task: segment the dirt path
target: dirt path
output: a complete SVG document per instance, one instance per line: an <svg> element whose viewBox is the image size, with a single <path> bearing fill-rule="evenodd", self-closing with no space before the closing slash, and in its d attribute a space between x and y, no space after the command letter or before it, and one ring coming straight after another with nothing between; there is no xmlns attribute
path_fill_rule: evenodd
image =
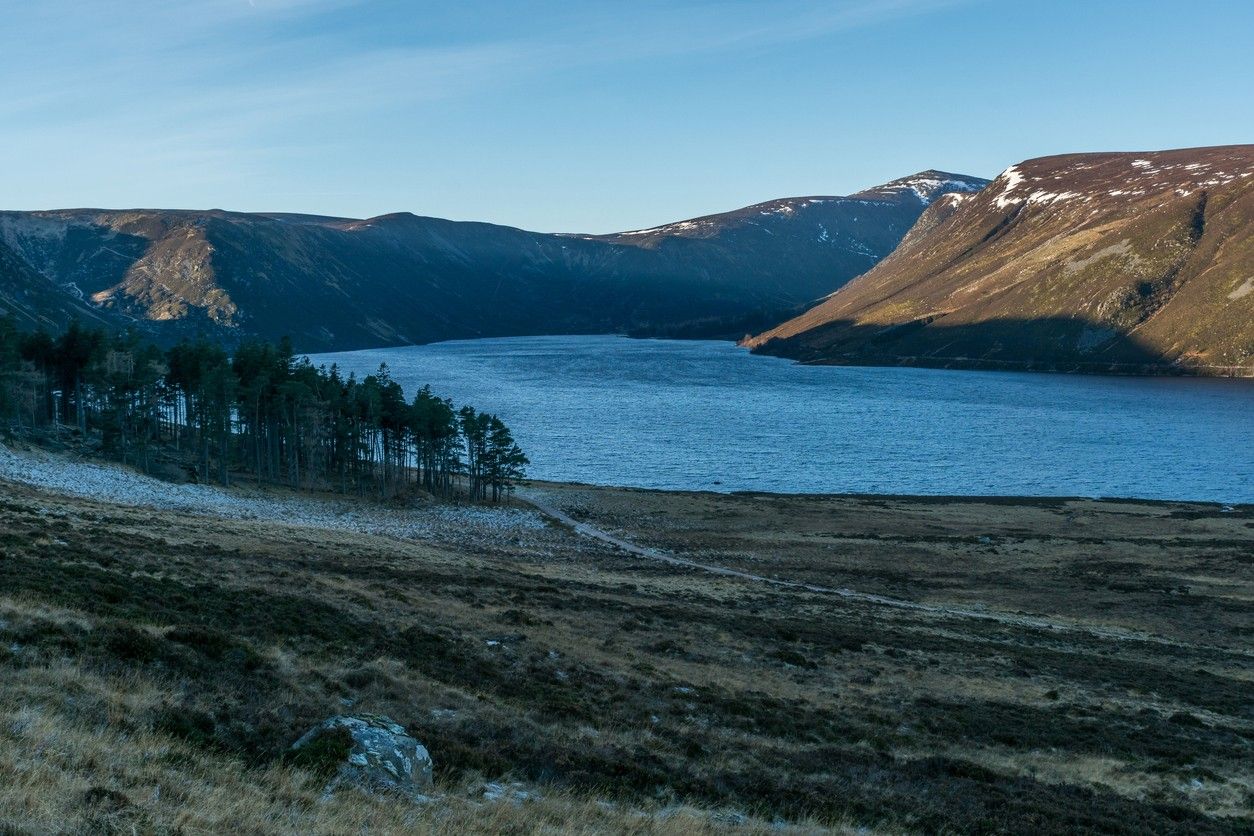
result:
<svg viewBox="0 0 1254 836"><path fill-rule="evenodd" d="M831 595L863 603L945 617L975 619L1021 627L1079 633L1099 638L1120 641L1138 641L1177 647L1202 648L1254 658L1254 652L1182 642L1143 632L1062 622L1045 618L922 603L843 588L836 588L768 577L720 566L698 562L635 543L590 524L576 520L533 491L519 491L517 496L550 518L570 528L578 534L604 542L628 553L667 564L727 577L823 595Z"/></svg>

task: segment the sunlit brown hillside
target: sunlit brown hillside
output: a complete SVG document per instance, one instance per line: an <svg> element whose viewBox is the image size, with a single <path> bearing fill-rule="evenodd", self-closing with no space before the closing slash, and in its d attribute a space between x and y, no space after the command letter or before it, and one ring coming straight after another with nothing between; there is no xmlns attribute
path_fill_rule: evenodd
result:
<svg viewBox="0 0 1254 836"><path fill-rule="evenodd" d="M980 193L947 195L929 209L893 255L804 314L754 338L748 343L761 351L817 362L886 363L996 367L1073 368L1097 371L1186 370L1213 374L1254 373L1254 144L1148 153L1074 154L1035 159L1010 167Z"/></svg>

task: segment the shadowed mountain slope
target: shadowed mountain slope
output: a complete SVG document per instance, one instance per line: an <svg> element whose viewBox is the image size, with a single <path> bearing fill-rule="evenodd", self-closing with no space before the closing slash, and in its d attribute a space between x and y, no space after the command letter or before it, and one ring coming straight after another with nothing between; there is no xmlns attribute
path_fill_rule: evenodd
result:
<svg viewBox="0 0 1254 836"><path fill-rule="evenodd" d="M503 226L394 214L363 220L280 214L151 210L76 210L0 213L0 303L25 320L60 321L72 316L91 316L118 323L136 323L160 339L203 331L228 343L247 335L292 336L298 349L310 351L427 342L441 339L550 333L651 332L697 322L706 330L733 326L746 318L784 317L861 273L892 251L924 210L939 195L980 189L986 180L937 172L926 172L848 197L793 198L643 231L607 236L540 234Z"/></svg>
<svg viewBox="0 0 1254 836"><path fill-rule="evenodd" d="M1035 159L1010 167L980 193L947 195L930 206L891 257L801 315L745 342L758 351L814 362L1053 368L1119 371L1175 371L1214 374L1254 374L1254 144L1148 153L1075 154Z"/></svg>

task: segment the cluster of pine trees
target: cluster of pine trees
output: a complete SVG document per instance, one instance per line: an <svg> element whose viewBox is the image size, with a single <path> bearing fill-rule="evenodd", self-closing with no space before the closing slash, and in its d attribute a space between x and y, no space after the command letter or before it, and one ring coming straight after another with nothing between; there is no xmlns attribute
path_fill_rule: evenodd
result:
<svg viewBox="0 0 1254 836"><path fill-rule="evenodd" d="M184 342L165 351L132 333L112 334L73 323L57 337L44 332L22 333L6 318L0 318L0 419L10 428L60 432L68 428L101 440L104 452L148 472L157 456L188 461L199 479L227 484L239 476L300 489L330 489L388 496L416 486L438 496L498 501L523 474L528 461L501 419L466 406L458 410L424 386L410 402L385 366L361 380L296 357L288 341L242 343L232 355L209 341Z"/></svg>

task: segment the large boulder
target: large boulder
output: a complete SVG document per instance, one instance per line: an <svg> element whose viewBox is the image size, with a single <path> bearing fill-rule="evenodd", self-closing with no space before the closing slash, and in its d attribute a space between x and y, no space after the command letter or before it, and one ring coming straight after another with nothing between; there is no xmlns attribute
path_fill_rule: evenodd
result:
<svg viewBox="0 0 1254 836"><path fill-rule="evenodd" d="M424 800L432 785L432 761L426 748L390 718L379 715L362 714L355 716L338 715L328 719L302 736L292 747L292 761L333 775L325 791L330 793L344 787L353 787L369 792L391 792L416 800Z"/></svg>

